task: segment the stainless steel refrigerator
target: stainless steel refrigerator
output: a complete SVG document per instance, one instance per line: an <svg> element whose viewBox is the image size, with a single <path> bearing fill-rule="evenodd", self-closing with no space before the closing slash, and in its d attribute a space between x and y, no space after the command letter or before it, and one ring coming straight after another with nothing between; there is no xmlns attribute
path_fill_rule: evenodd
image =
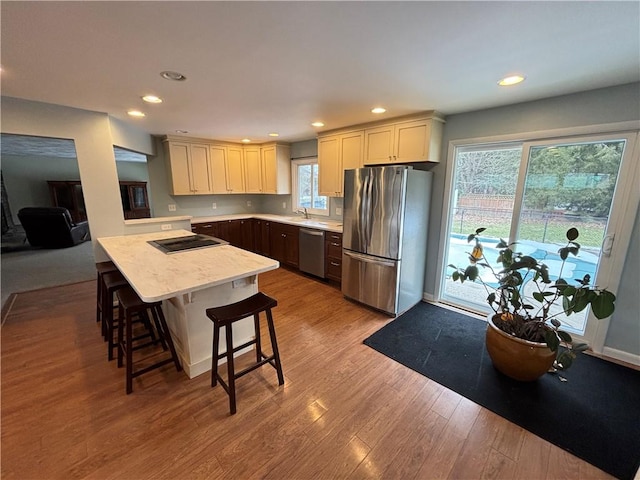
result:
<svg viewBox="0 0 640 480"><path fill-rule="evenodd" d="M431 172L416 170L408 166L390 166L363 168L345 171L344 182L343 253L342 292L347 297L395 316L401 314L420 301L423 295L427 237L427 228L432 176Z"/></svg>

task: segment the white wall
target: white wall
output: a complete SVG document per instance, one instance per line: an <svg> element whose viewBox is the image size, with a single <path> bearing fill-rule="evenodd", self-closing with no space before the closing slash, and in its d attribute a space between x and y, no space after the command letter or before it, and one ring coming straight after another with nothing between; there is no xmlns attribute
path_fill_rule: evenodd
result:
<svg viewBox="0 0 640 480"><path fill-rule="evenodd" d="M107 257L97 244L95 239L103 236L122 235L124 230L124 219L119 191L118 178L113 147L114 143L110 117L105 114L38 102L27 101L9 97L1 97L1 123L2 133L7 133L70 139L75 142L80 178L82 182L86 208L90 226L96 261L105 261ZM131 139L149 136L145 133L132 131L125 135L120 124L117 128L119 146L133 150L151 141L143 138L136 142Z"/></svg>

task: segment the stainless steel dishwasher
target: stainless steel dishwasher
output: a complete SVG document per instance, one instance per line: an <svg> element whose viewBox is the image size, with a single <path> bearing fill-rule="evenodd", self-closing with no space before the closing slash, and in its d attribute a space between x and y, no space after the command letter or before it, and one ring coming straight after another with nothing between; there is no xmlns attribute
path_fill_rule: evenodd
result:
<svg viewBox="0 0 640 480"><path fill-rule="evenodd" d="M325 278L325 258L324 231L301 228L299 230L299 270L321 278Z"/></svg>

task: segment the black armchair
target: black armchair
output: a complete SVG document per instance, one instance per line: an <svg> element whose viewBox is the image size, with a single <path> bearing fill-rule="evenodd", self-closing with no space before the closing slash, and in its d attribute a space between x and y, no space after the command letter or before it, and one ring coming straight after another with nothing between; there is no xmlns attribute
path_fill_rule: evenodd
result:
<svg viewBox="0 0 640 480"><path fill-rule="evenodd" d="M85 221L74 224L68 209L61 207L24 207L18 213L18 217L25 231L27 239L31 246L49 248L64 248L76 245L90 239L88 223Z"/></svg>

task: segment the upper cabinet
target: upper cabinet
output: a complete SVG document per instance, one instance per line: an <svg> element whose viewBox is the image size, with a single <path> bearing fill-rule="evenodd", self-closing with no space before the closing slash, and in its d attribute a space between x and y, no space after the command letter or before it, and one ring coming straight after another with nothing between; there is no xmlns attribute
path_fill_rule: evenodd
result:
<svg viewBox="0 0 640 480"><path fill-rule="evenodd" d="M174 195L260 193L291 194L290 150L288 145L274 143L248 146L229 144L199 139L193 143L182 138L178 139L166 137L164 142L168 168L170 193Z"/></svg>
<svg viewBox="0 0 640 480"><path fill-rule="evenodd" d="M343 133L318 137L318 163L319 167L318 190L320 195L333 196L342 196L344 171L350 169L358 168L363 166L364 152L364 130Z"/></svg>
<svg viewBox="0 0 640 480"><path fill-rule="evenodd" d="M278 144L267 144L260 147L261 151L261 157L262 193L275 194L291 194L291 170L290 149L288 145Z"/></svg>
<svg viewBox="0 0 640 480"><path fill-rule="evenodd" d="M213 193L210 178L209 145L183 142L166 142L165 144L167 155L167 164L169 172L169 183L170 193L174 195L188 195L209 194Z"/></svg>
<svg viewBox="0 0 640 480"><path fill-rule="evenodd" d="M213 193L216 194L245 193L243 155L242 146L210 145L211 170Z"/></svg>
<svg viewBox="0 0 640 480"><path fill-rule="evenodd" d="M244 180L246 193L262 193L262 168L260 146L243 146L244 156Z"/></svg>
<svg viewBox="0 0 640 480"><path fill-rule="evenodd" d="M442 130L444 120L439 116L434 114L427 117L408 121L400 121L381 125L365 129L365 154L364 165L370 165L407 163L418 162L439 162L441 150Z"/></svg>

